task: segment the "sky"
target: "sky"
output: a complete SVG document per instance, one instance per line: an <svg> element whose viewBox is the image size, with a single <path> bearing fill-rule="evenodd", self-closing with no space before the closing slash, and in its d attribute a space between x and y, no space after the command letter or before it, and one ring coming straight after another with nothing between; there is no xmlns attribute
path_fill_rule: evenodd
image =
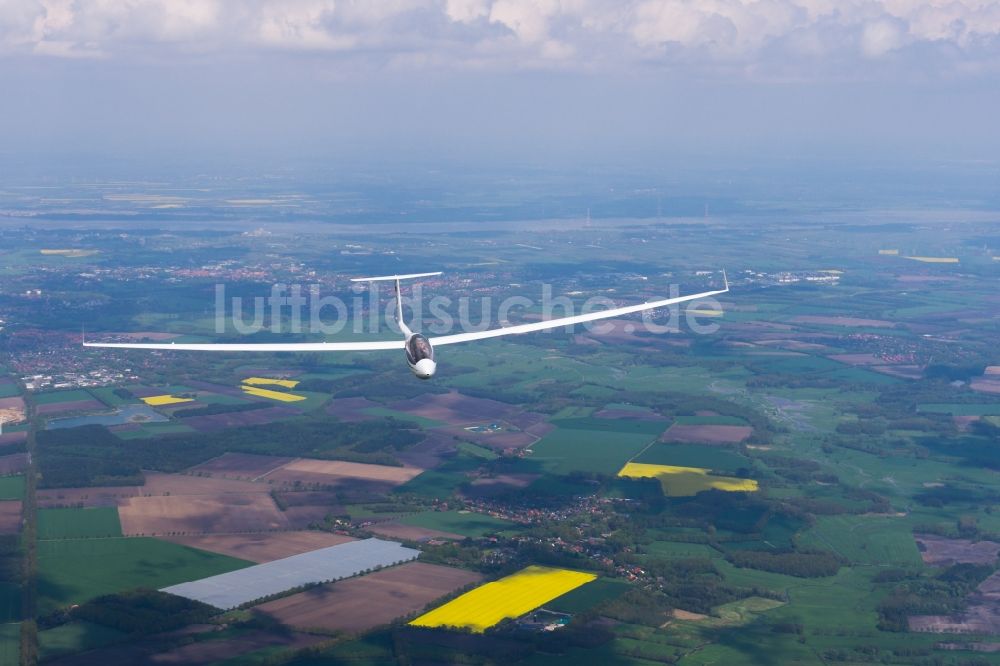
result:
<svg viewBox="0 0 1000 666"><path fill-rule="evenodd" d="M46 165L74 155L82 160L121 157L148 162L224 158L262 165L300 159L382 162L568 164L641 164L675 160L861 160L903 164L913 161L998 161L1000 145L995 119L1000 97L1000 0L86 0L0 0L0 160Z"/></svg>

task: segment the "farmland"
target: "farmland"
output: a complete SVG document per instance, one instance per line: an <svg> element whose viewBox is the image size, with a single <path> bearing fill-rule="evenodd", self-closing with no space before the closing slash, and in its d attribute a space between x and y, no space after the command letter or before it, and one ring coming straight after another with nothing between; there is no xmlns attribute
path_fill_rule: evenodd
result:
<svg viewBox="0 0 1000 666"><path fill-rule="evenodd" d="M515 618L548 602L580 586L595 580L596 576L575 571L561 570L534 566L494 582L488 583L458 598L411 621L410 625L430 627L463 627L475 632L482 632L506 618Z"/></svg>
<svg viewBox="0 0 1000 666"><path fill-rule="evenodd" d="M733 663L798 663L968 666L1000 662L1000 654L980 651L993 642L1000 516L996 335L995 230L985 211L957 211L949 222L928 211L795 211L706 217L700 201L691 220L593 217L592 228L554 218L543 231L519 222L501 230L488 224L431 234L419 250L421 264L438 262L446 273L425 287L487 313L507 296L533 296L543 284L574 302L604 294L623 304L718 286L715 266L727 268L732 291L719 297L722 316L691 314L719 329L695 333L684 312L654 311L652 321L680 323L676 333L651 333L638 318L617 318L605 333L576 329L441 347L433 381L417 382L393 354L154 354L79 349L79 317L109 340L223 341L243 338L237 332L215 333L209 300L215 283L238 284L242 296L307 274L328 285L354 275L409 270L415 238L395 223L367 225L363 243L346 227L331 235L268 221L268 237L226 229L190 231L183 223L146 234L86 232L100 253L72 258L74 268L36 268L40 247L75 247L79 231L2 229L3 277L17 286L0 300L4 329L0 409L35 410L34 423L6 424L0 445L0 548L2 617L16 624L28 599L23 554L38 549L38 648L70 662L295 662L294 649L322 641L316 663ZM213 611L169 639L120 634L114 623L150 611L133 596L115 597L93 616L49 613L109 592L188 583L216 574L369 539L373 534L420 550L419 561L369 572L226 614ZM478 617L462 589L488 580L482 591L534 566L595 577L561 594L538 583L500 593L495 617ZM116 423L111 411L137 408L161 418ZM512 325L543 316L531 307L508 313ZM905 256L955 256L960 264L906 261ZM851 219L899 215L869 230ZM260 341L300 339L276 330L260 333ZM434 627L403 624L426 611ZM40 284L53 301L22 296ZM615 186L622 200L644 194ZM309 189L302 210L320 205ZM20 641L11 623L3 645ZM87 305L55 310L55 300ZM983 634L941 634L965 627Z"/></svg>
<svg viewBox="0 0 1000 666"><path fill-rule="evenodd" d="M681 497L694 495L700 492L713 489L731 492L754 492L759 488L756 480L712 475L707 469L690 467L648 464L629 462L618 472L619 476L629 478L655 478L661 483L664 493L671 497Z"/></svg>
<svg viewBox="0 0 1000 666"><path fill-rule="evenodd" d="M474 573L457 569L416 562L405 564L337 583L324 586L260 605L259 610L290 626L304 629L317 628L333 631L358 632L386 624L395 619L421 610L429 603L455 590L480 581L481 577Z"/></svg>
<svg viewBox="0 0 1000 666"><path fill-rule="evenodd" d="M19 500L23 498L25 488L24 477L19 474L14 476L6 476L0 477L0 500Z"/></svg>
<svg viewBox="0 0 1000 666"><path fill-rule="evenodd" d="M117 508L50 508L38 510L38 539L73 539L91 537L111 537L123 535Z"/></svg>
<svg viewBox="0 0 1000 666"><path fill-rule="evenodd" d="M316 531L284 531L277 533L224 534L172 536L162 537L164 540L202 550L256 563L262 563L351 541L351 537Z"/></svg>
<svg viewBox="0 0 1000 666"><path fill-rule="evenodd" d="M402 524L471 537L479 537L487 534L512 528L514 525L508 521L498 519L485 515L475 513L454 511L435 511L410 515L399 520Z"/></svg>
<svg viewBox="0 0 1000 666"><path fill-rule="evenodd" d="M38 582L39 605L44 613L101 595L137 587L161 587L184 581L203 577L248 566L249 562L151 538L128 538L124 539L72 539L41 541L38 546L39 577Z"/></svg>
<svg viewBox="0 0 1000 666"><path fill-rule="evenodd" d="M20 531L22 520L22 502L15 500L0 501L0 535L5 534L16 534Z"/></svg>
<svg viewBox="0 0 1000 666"><path fill-rule="evenodd" d="M144 397L140 399L149 406L165 406L193 402L195 398L187 398L164 394Z"/></svg>
<svg viewBox="0 0 1000 666"><path fill-rule="evenodd" d="M174 533L208 533L232 531L252 531L282 529L288 527L287 519L277 508L269 495L262 493L236 494L232 492L216 495L173 495L142 497L131 497L123 500L118 509L122 532L127 535L156 535Z"/></svg>
<svg viewBox="0 0 1000 666"><path fill-rule="evenodd" d="M568 474L575 471L614 474L628 460L650 444L662 428L662 424L642 422L629 423L628 429L614 430L614 426L601 424L602 429L591 429L586 426L594 424L581 420L562 425L532 446L532 454L525 460L551 474ZM617 424L614 420L608 424Z"/></svg>

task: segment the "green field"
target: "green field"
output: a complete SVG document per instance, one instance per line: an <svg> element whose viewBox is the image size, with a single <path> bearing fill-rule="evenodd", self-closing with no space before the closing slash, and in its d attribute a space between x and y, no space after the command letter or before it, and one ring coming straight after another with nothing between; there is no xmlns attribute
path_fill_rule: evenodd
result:
<svg viewBox="0 0 1000 666"><path fill-rule="evenodd" d="M0 477L0 500L19 500L23 498L25 487L24 475L15 475Z"/></svg>
<svg viewBox="0 0 1000 666"><path fill-rule="evenodd" d="M710 446L690 444L679 444L657 443L645 450L633 462L640 463L704 468L718 472L733 472L741 468L749 468L753 465L750 460L732 450L719 446Z"/></svg>
<svg viewBox="0 0 1000 666"><path fill-rule="evenodd" d="M573 418L554 418L550 422L558 428L574 430L585 430L597 432L634 434L640 434L654 437L663 433L669 424L665 422L659 421L616 419L605 419L593 417L577 417Z"/></svg>
<svg viewBox="0 0 1000 666"><path fill-rule="evenodd" d="M0 380L0 398L14 397L20 395L20 390L16 384L8 381Z"/></svg>
<svg viewBox="0 0 1000 666"><path fill-rule="evenodd" d="M202 578L250 566L252 562L212 553L152 538L128 538L47 540L38 542L39 575L38 580L39 612L43 614L71 604L78 604L100 595L141 587L158 588Z"/></svg>
<svg viewBox="0 0 1000 666"><path fill-rule="evenodd" d="M73 389L38 393L34 395L35 404L42 405L53 404L58 403L91 400L96 399L89 392L83 389Z"/></svg>
<svg viewBox="0 0 1000 666"><path fill-rule="evenodd" d="M971 416L1000 415L1000 403L927 403L918 405L918 411L932 413L939 413L950 414L954 416Z"/></svg>
<svg viewBox="0 0 1000 666"><path fill-rule="evenodd" d="M40 662L63 655L86 651L121 641L129 635L112 628L84 621L73 621L48 630L40 631L38 635L39 654Z"/></svg>
<svg viewBox="0 0 1000 666"><path fill-rule="evenodd" d="M460 442L457 448L462 451L472 456L488 460L494 460L498 458L498 454L491 449L468 442Z"/></svg>
<svg viewBox="0 0 1000 666"><path fill-rule="evenodd" d="M403 517L399 522L408 525L454 533L473 538L481 537L487 534L505 530L515 527L514 523L483 514L454 511L429 511Z"/></svg>
<svg viewBox="0 0 1000 666"><path fill-rule="evenodd" d="M15 622L0 624L0 666L19 666L20 662L20 624Z"/></svg>
<svg viewBox="0 0 1000 666"><path fill-rule="evenodd" d="M668 559L673 558L711 558L722 556L719 552L707 544L682 542L662 541L655 541L641 547L640 553L643 557Z"/></svg>
<svg viewBox="0 0 1000 666"><path fill-rule="evenodd" d="M858 568L844 568L835 576L810 579L748 569L739 569L722 560L715 560L716 566L730 584L748 587L757 587L787 594L790 603L771 613L771 620L792 620L805 625L807 634L813 629L849 632L869 632L876 622L875 606L882 595L873 588L870 577L878 571L876 567Z"/></svg>
<svg viewBox="0 0 1000 666"><path fill-rule="evenodd" d="M119 407L123 405L138 403L138 398L127 399L120 396L115 393L117 387L99 387L89 389L90 393L95 397L110 407Z"/></svg>
<svg viewBox="0 0 1000 666"><path fill-rule="evenodd" d="M624 432L620 430L596 429L581 429L560 427L546 435L531 447L532 453L524 461L525 467L539 467L550 474L567 475L575 471L594 472L612 476L629 460L652 442L659 432L652 432L649 422L638 422L640 432ZM575 419L570 422L592 421L590 419ZM652 424L662 430L663 424ZM618 421L606 421L613 424Z"/></svg>
<svg viewBox="0 0 1000 666"><path fill-rule="evenodd" d="M579 587L545 604L544 608L554 611L575 614L589 609L601 603L617 598L626 592L631 587L628 583L620 579L602 577Z"/></svg>
<svg viewBox="0 0 1000 666"><path fill-rule="evenodd" d="M246 399L230 395L205 391L199 391L197 395L197 399L196 403L179 404L180 411L186 408L194 408L199 406L212 404L227 405L235 405L248 404L255 401L266 401L266 399L249 396Z"/></svg>
<svg viewBox="0 0 1000 666"><path fill-rule="evenodd" d="M853 564L912 567L922 567L922 560L912 535L912 523L902 518L893 517L840 515L817 517L815 525L796 538L801 546L831 550L841 555Z"/></svg>
<svg viewBox="0 0 1000 666"><path fill-rule="evenodd" d="M122 533L117 508L113 507L102 507L98 508L44 508L38 510L38 539L71 539L93 537L121 537Z"/></svg>
<svg viewBox="0 0 1000 666"><path fill-rule="evenodd" d="M395 489L394 493L411 493L425 498L444 499L451 497L458 488L469 481L467 472L477 468L482 462L481 458L464 453L463 452L434 469L428 470Z"/></svg>
<svg viewBox="0 0 1000 666"><path fill-rule="evenodd" d="M12 582L0 582L0 623L12 622L20 619L22 611L21 604L22 602L20 585Z"/></svg>

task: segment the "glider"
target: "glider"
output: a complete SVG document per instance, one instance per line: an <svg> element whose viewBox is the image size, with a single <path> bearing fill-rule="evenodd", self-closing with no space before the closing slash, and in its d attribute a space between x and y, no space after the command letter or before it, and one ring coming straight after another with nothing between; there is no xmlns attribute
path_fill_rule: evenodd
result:
<svg viewBox="0 0 1000 666"><path fill-rule="evenodd" d="M403 340L354 342L264 343L108 343L83 342L84 347L185 351L250 352L352 352L357 351L404 350L407 363L411 370L418 378L429 379L435 372L434 347L510 335L527 333L626 315L708 297L728 292L729 284L723 270L724 289L710 291L577 315L475 332L454 334L429 338L410 329L402 317L401 281L436 276L442 272L355 278L353 282L394 281L396 298L395 320L404 336Z"/></svg>

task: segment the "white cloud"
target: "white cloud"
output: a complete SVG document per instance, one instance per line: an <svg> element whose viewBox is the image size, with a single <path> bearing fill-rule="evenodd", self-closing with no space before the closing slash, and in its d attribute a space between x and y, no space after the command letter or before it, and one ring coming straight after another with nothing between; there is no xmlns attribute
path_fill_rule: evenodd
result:
<svg viewBox="0 0 1000 666"><path fill-rule="evenodd" d="M907 36L906 25L900 21L887 18L882 18L868 23L864 26L861 37L861 48L864 54L869 57L879 57L899 48L903 45Z"/></svg>
<svg viewBox="0 0 1000 666"><path fill-rule="evenodd" d="M450 19L457 22L470 23L478 19L488 16L490 11L490 4L489 0L446 0L445 7L445 12Z"/></svg>
<svg viewBox="0 0 1000 666"><path fill-rule="evenodd" d="M352 53L376 66L443 67L626 67L659 63L702 67L742 65L744 71L755 71L774 63L810 72L830 58L862 75L872 63L912 51L913 66L921 67L920 58L935 57L949 61L933 63L937 71L979 70L1000 60L1000 0L85 0L0 0L0 53L32 53L54 56L102 55L109 58L168 58L176 51L208 57L214 53L277 50Z"/></svg>

